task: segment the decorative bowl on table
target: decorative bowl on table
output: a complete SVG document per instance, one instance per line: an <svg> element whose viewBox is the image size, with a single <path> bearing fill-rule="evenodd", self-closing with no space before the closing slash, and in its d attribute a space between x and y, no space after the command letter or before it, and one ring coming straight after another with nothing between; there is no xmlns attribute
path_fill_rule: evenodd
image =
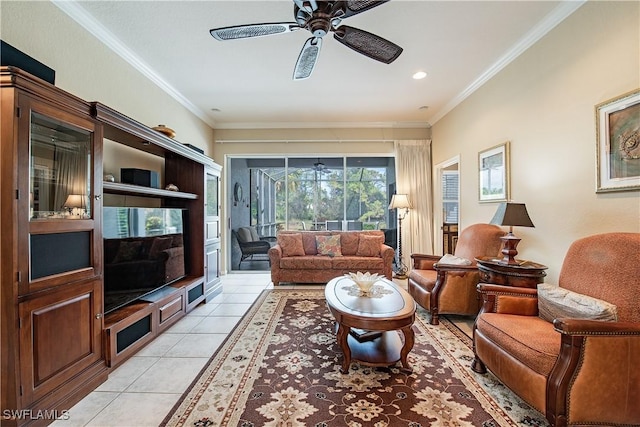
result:
<svg viewBox="0 0 640 427"><path fill-rule="evenodd" d="M358 287L364 294L368 294L375 283L383 277L376 273L371 274L370 272L358 272L356 273L349 273L345 275L355 282Z"/></svg>

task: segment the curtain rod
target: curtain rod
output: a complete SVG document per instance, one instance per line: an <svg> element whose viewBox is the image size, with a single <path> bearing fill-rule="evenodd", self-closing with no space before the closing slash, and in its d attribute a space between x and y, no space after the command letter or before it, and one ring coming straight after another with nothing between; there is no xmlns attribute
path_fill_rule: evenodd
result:
<svg viewBox="0 0 640 427"><path fill-rule="evenodd" d="M396 140L390 139L381 139L369 138L367 139L310 139L306 140L296 139L275 139L261 140L251 139L253 140L241 139L226 140L216 139L215 141L217 144L234 143L306 143L331 142L344 143L357 143L364 142L368 143L375 142L393 142Z"/></svg>

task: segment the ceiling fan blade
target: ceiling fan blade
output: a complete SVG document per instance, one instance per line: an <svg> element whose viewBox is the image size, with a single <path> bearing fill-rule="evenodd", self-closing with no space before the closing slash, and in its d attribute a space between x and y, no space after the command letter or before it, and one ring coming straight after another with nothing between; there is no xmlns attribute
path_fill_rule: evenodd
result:
<svg viewBox="0 0 640 427"><path fill-rule="evenodd" d="M314 37L310 37L305 43L301 51L295 66L293 77L294 80L302 80L310 77L316 64L322 44L322 38Z"/></svg>
<svg viewBox="0 0 640 427"><path fill-rule="evenodd" d="M301 9L304 10L309 14L310 14L318 8L317 1L315 0L293 0L296 5Z"/></svg>
<svg viewBox="0 0 640 427"><path fill-rule="evenodd" d="M225 27L210 30L210 34L216 39L220 41L257 37L291 32L301 28L297 23L291 22L286 22L284 23L271 23L244 25Z"/></svg>
<svg viewBox="0 0 640 427"><path fill-rule="evenodd" d="M383 4L390 0L347 0L345 1L341 1L339 6L343 8L344 14L341 15L340 18L347 18L351 16L355 15L373 8Z"/></svg>
<svg viewBox="0 0 640 427"><path fill-rule="evenodd" d="M364 55L381 62L388 64L392 62L399 57L403 50L401 47L383 38L368 32L352 27L343 25L337 28L334 33L334 38L346 46Z"/></svg>

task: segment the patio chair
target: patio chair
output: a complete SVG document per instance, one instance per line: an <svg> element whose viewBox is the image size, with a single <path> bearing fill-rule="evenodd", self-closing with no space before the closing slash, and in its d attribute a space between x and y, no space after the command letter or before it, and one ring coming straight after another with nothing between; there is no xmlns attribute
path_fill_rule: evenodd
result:
<svg viewBox="0 0 640 427"><path fill-rule="evenodd" d="M236 230L232 230L232 233L236 238L242 253L240 260L238 264L238 269L240 269L241 263L246 260L265 261L270 262L268 255L268 252L272 245L272 243L276 243L276 237L271 236L265 237L259 237L254 227L241 227Z"/></svg>
<svg viewBox="0 0 640 427"><path fill-rule="evenodd" d="M342 230L342 221L336 220L332 220L330 221L326 221L326 230Z"/></svg>
<svg viewBox="0 0 640 427"><path fill-rule="evenodd" d="M361 221L347 221L347 230L362 230L363 228L363 222Z"/></svg>

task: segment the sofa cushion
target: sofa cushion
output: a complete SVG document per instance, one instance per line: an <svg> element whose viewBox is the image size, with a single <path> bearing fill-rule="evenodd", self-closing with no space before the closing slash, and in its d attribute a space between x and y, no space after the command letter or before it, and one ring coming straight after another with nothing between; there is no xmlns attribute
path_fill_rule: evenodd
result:
<svg viewBox="0 0 640 427"><path fill-rule="evenodd" d="M239 240L241 243L245 243L252 242L253 240L251 233L251 231L249 227L240 227L237 231L237 236Z"/></svg>
<svg viewBox="0 0 640 427"><path fill-rule="evenodd" d="M319 235L315 236L316 240L316 244L318 255L324 255L332 257L337 256L342 256L341 250L340 235L336 235L328 236Z"/></svg>
<svg viewBox="0 0 640 427"><path fill-rule="evenodd" d="M283 257L300 256L304 256L305 252L302 241L302 233L280 233L277 237L277 241L281 248L282 249Z"/></svg>
<svg viewBox="0 0 640 427"><path fill-rule="evenodd" d="M322 231L307 231L302 233L302 239L303 243L304 251L306 255L317 255L317 246L315 236L321 235L330 236L331 234L330 232Z"/></svg>
<svg viewBox="0 0 640 427"><path fill-rule="evenodd" d="M255 227L247 227L249 230L251 237L252 241L259 241L260 239L260 238Z"/></svg>
<svg viewBox="0 0 640 427"><path fill-rule="evenodd" d="M356 254L358 248L359 238L359 232L340 232L341 245L341 249L343 256L352 256Z"/></svg>
<svg viewBox="0 0 640 427"><path fill-rule="evenodd" d="M484 313L476 319L476 327L484 335L513 357L539 374L546 376L550 373L559 353L561 340L559 332L555 331L552 324L536 316L526 316L491 313Z"/></svg>
<svg viewBox="0 0 640 427"><path fill-rule="evenodd" d="M174 238L170 237L158 237L154 238L149 251L148 259L154 259L158 258L161 253L171 247Z"/></svg>
<svg viewBox="0 0 640 427"><path fill-rule="evenodd" d="M286 257L281 258L280 263L280 268L288 270L331 270L332 266L332 258L328 257L313 255L302 255L304 256Z"/></svg>
<svg viewBox="0 0 640 427"><path fill-rule="evenodd" d="M380 257L369 257L347 256L340 257L336 257L332 259L332 269L354 272L360 271L364 272L368 271L372 272L381 271L384 267L384 260Z"/></svg>
<svg viewBox="0 0 640 427"><path fill-rule="evenodd" d="M373 257L380 257L380 252L381 246L384 241L384 235L374 235L372 236L363 234L359 236L358 250L357 248L356 256Z"/></svg>
<svg viewBox="0 0 640 427"><path fill-rule="evenodd" d="M577 293L569 290L543 283L537 286L538 292L538 303L539 317L552 323L555 318L575 318L608 321L617 321L617 313L616 306L605 301Z"/></svg>
<svg viewBox="0 0 640 427"><path fill-rule="evenodd" d="M142 241L121 241L116 254L113 260L113 263L127 262L139 259L142 245Z"/></svg>

